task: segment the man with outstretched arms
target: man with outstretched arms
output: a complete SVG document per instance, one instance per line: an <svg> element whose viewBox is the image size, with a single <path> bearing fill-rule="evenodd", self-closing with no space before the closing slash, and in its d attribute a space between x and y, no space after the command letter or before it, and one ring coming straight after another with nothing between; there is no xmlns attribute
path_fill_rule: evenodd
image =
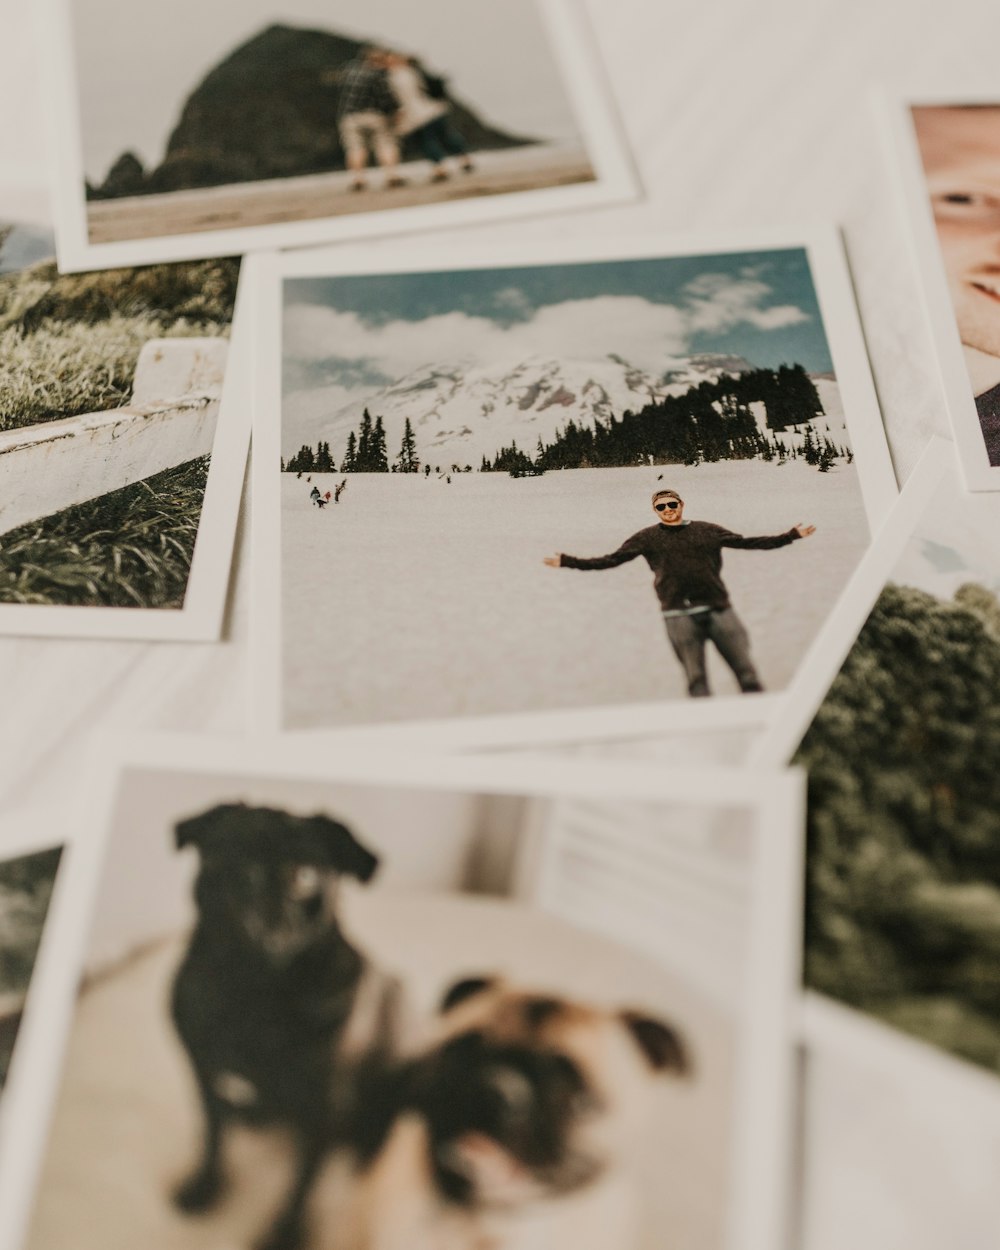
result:
<svg viewBox="0 0 1000 1250"><path fill-rule="evenodd" d="M683 519L684 502L675 491L666 489L655 492L651 501L658 521L630 537L614 552L597 558L578 558L562 553L544 559L546 566L593 570L610 569L639 557L645 558L651 569L668 636L685 673L691 697L710 696L705 661L705 645L710 639L735 675L744 694L764 690L751 658L748 633L731 605L721 574L723 547L758 550L780 548L814 533L815 526L799 524L779 536L744 537L716 524Z"/></svg>

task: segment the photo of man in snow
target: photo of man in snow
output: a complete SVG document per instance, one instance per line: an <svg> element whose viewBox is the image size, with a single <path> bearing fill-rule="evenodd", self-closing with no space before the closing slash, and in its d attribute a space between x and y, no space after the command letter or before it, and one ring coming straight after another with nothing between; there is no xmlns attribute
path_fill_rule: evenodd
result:
<svg viewBox="0 0 1000 1250"><path fill-rule="evenodd" d="M815 533L815 526L799 524L784 533L772 536L745 537L713 523L683 519L684 501L676 491L665 489L656 491L651 501L658 521L632 535L615 551L602 557L580 558L562 553L544 559L546 566L591 570L611 569L643 556L654 575L654 584L670 643L683 668L691 698L711 695L706 668L706 643L710 640L733 672L743 693L761 692L764 688L751 657L749 634L730 602L729 595L721 577L722 547L769 551Z"/></svg>
<svg viewBox="0 0 1000 1250"><path fill-rule="evenodd" d="M861 472L870 464L870 443L855 444L854 431L877 419L839 378L806 248L627 257L409 272L294 273L283 286L280 471L282 723L289 729L578 711L596 725L605 709L646 704L698 720L753 715L743 693L784 690L870 542ZM351 488L329 523L319 524L302 487L306 475L324 491L346 480ZM612 570L601 578L558 575L554 566Z"/></svg>

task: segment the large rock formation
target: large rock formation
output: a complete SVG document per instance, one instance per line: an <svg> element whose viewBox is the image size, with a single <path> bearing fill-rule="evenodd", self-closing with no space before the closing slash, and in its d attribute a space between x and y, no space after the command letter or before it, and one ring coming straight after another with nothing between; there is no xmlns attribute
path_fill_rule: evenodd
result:
<svg viewBox="0 0 1000 1250"><path fill-rule="evenodd" d="M130 153L118 158L100 188L87 188L89 198L102 199L277 178L344 169L344 157L337 130L339 88L323 79L357 55L361 42L325 31L272 25L242 45L211 70L186 101L160 166L144 172ZM460 102L453 101L453 119L472 149L510 148L530 141L491 128ZM403 157L419 155L408 139Z"/></svg>

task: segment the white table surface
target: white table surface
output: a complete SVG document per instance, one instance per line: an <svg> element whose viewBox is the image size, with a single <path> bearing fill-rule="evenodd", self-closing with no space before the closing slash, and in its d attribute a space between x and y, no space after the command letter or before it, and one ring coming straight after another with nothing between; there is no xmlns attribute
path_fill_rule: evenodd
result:
<svg viewBox="0 0 1000 1250"><path fill-rule="evenodd" d="M592 0L588 3L620 111L648 195L643 203L564 221L542 220L484 228L493 238L546 238L572 230L614 235L640 231L754 227L834 220L843 226L897 473L904 480L931 433L948 433L942 399L894 184L873 114L869 92L883 85L972 88L999 84L1000 5L987 0ZM0 639L0 807L45 806L72 818L88 735L97 730L148 727L238 732L244 724L248 545L240 542L227 642L213 646ZM935 1137L933 1110L910 1119L894 1140L882 1124L887 1182L881 1188L878 1157L859 1185L851 1154L868 1101L854 1096L864 1083L848 1065L819 1056L810 1090L822 1103L807 1134L811 1202L825 1214L821 1222L807 1220L806 1250L850 1244L853 1250L938 1250L928 1213L951 1201L987 1211L987 1194L957 1184L948 1193L913 1143L915 1122ZM33 63L21 49L30 38L31 5L0 0L0 23L7 55L0 83L0 182L28 184L45 177ZM914 1166L905 1198L890 1182L911 1152ZM985 1224L964 1246L996 1244ZM838 1238L838 1211L852 1213Z"/></svg>

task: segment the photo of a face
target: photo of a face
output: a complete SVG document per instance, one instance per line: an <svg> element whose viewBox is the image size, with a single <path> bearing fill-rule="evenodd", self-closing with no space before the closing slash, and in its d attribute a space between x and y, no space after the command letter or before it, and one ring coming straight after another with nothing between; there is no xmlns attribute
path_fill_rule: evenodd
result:
<svg viewBox="0 0 1000 1250"><path fill-rule="evenodd" d="M914 106L912 115L952 303L990 464L1000 466L1000 105Z"/></svg>

